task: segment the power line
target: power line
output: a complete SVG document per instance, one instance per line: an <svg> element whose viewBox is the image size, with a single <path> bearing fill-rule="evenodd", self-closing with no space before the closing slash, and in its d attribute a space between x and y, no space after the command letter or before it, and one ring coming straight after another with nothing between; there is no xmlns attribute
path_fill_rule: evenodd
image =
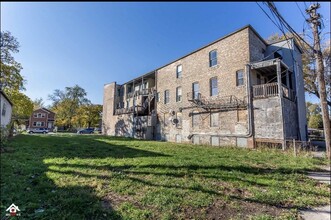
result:
<svg viewBox="0 0 331 220"><path fill-rule="evenodd" d="M301 14L306 21L306 18L304 14L299 6L297 2L295 2L298 8L301 13Z"/></svg>
<svg viewBox="0 0 331 220"><path fill-rule="evenodd" d="M279 20L286 28L288 30L295 36L301 40L299 41L299 42L303 50L304 50L308 53L311 53L304 48L306 47L302 47L301 43L300 41L301 41L307 45L310 49L314 50L314 48L301 37L286 21L281 15L278 11L276 7L273 3L269 2L266 3L266 4L269 8L271 12L275 14Z"/></svg>

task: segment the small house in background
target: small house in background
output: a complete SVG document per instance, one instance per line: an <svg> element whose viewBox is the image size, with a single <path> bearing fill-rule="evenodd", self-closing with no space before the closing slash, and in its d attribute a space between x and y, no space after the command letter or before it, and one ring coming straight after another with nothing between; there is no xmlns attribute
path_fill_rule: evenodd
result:
<svg viewBox="0 0 331 220"><path fill-rule="evenodd" d="M46 128L50 131L53 131L54 127L55 115L55 113L45 108L40 108L35 110L34 110L32 114L29 119L28 127L31 128Z"/></svg>
<svg viewBox="0 0 331 220"><path fill-rule="evenodd" d="M1 113L1 127L6 127L11 121L12 111L13 105L9 98L8 98L4 92L0 89L1 97L0 101Z"/></svg>

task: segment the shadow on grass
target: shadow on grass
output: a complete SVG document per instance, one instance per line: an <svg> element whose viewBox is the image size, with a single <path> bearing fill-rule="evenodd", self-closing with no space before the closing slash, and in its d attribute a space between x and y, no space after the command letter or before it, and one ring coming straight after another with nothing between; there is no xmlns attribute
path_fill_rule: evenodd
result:
<svg viewBox="0 0 331 220"><path fill-rule="evenodd" d="M270 205L283 208L302 208L302 207L276 203L271 200L263 200L236 195L227 195L223 192L201 186L193 187L162 183L145 179L144 175L162 176L178 178L199 176L207 179L228 182L236 182L246 186L273 187L269 184L257 180L268 180L272 174L276 174L280 189L289 190L282 183L287 180L287 175L295 173L304 173L306 170L281 168L277 169L261 168L239 165L234 166L218 165L213 166L192 164L188 165L155 164L133 165L98 165L70 164L64 161L70 158L87 159L124 158L128 159L142 157L172 157L163 153L140 149L136 147L129 147L125 143L138 141L138 140L119 137L106 137L99 135L74 135L70 136L50 135L23 135L17 137L12 143L15 152L2 155L1 168L1 177L10 179L1 181L1 194L10 196L1 198L1 208L3 212L13 202L22 209L22 214L28 218L93 219L119 219L123 218L111 206L104 209L101 204L102 198L96 195L93 187L83 186L65 186L65 176L93 178L101 178L111 181L112 178L124 178L141 185L150 187L189 190L217 196L227 196L235 200L246 201ZM64 158L63 162L51 163L44 163L44 159L52 158ZM113 172L119 172L122 174L110 176L97 173L101 170L105 170ZM94 169L96 174L77 172L75 168ZM51 172L58 176L58 186L45 173ZM312 195L317 194L308 190L300 189L302 194ZM65 167L70 170L62 171L51 168L54 166ZM257 177L248 179L244 176ZM45 210L39 213L38 210Z"/></svg>
<svg viewBox="0 0 331 220"><path fill-rule="evenodd" d="M292 208L304 208L301 206L295 205L288 203L284 204L270 200L264 200L253 198L247 198L243 196L233 195L227 195L223 192L218 191L201 187L197 187L181 186L177 184L167 184L151 181L144 179L144 175L167 176L177 178L193 178L194 175L208 179L220 180L226 182L236 182L249 186L255 186L267 188L270 187L274 187L274 185L246 179L245 176L256 177L255 179L264 180L269 180L270 176L269 174L280 174L276 176L278 183L277 188L285 191L290 190L302 194L318 196L324 196L323 193L312 192L311 190L300 189L296 187L289 188L282 183L288 180L288 175L304 172L301 170L294 171L291 169L285 169L253 168L245 166L227 166L223 165L211 166L195 165L181 166L155 164L145 165L114 165L98 166L78 164L54 163L48 163L49 166L54 166L72 169L84 169L107 170L113 172L117 172L122 173L120 177L116 176L89 174L71 170L61 171L55 169L49 168L50 171L65 175L78 176L87 178L91 178L95 177L105 179L110 181L115 178L128 179L132 181L146 186L188 190L205 193L210 195L227 196L231 199L252 202L274 206L278 208L283 208L287 209ZM219 170L226 171L225 173L213 174L209 172L214 170ZM142 171L134 170L137 169L151 169L153 170ZM166 172L155 171L154 169L166 170ZM236 176L236 174L240 174L243 178ZM229 173L237 173L235 174L229 175Z"/></svg>
<svg viewBox="0 0 331 220"><path fill-rule="evenodd" d="M116 212L110 204L106 209L102 207L101 200L96 194L93 187L85 186L65 186L65 183L57 185L46 175L49 165L44 163L44 159L55 158L81 158L85 159L120 158L155 157L166 157L167 155L160 153L130 147L119 143L124 138L113 138L110 143L97 140L103 137L98 135L90 136L81 135L79 138L75 135L70 136L40 135L19 135L9 143L9 147L13 148L13 152L9 153L1 154L1 195L6 195L1 197L1 218L5 219L5 211L10 204L14 203L19 206L21 213L21 218L28 219L122 219L121 215Z"/></svg>

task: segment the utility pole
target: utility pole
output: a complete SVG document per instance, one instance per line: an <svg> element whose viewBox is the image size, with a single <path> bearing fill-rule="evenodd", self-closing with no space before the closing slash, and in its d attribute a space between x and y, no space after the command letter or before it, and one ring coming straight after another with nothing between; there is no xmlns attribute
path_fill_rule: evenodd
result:
<svg viewBox="0 0 331 220"><path fill-rule="evenodd" d="M312 4L306 11L310 16L307 22L311 23L314 37L314 44L313 46L314 50L314 54L316 61L316 70L318 83L318 87L320 96L320 100L322 113L324 132L327 156L330 161L331 156L330 152L331 146L330 140L331 138L330 125L330 121L327 102L326 89L324 75L324 66L322 53L320 45L320 38L318 28L321 28L321 24L320 19L321 17L319 13L316 13L316 9L320 8L320 4Z"/></svg>

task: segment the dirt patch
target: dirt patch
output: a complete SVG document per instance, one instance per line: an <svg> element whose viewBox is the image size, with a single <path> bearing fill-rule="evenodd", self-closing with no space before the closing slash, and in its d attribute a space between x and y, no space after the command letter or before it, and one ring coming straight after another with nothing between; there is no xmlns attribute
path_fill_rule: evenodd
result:
<svg viewBox="0 0 331 220"><path fill-rule="evenodd" d="M250 219L250 217L258 215L262 215L279 216L287 210L285 209L277 208L272 206L249 202L244 201L228 202L220 200L216 200L215 202L206 207L197 208L189 207L184 207L180 210L182 211L181 217L184 217L186 219L209 219L218 220L223 219L221 220L230 219Z"/></svg>
<svg viewBox="0 0 331 220"><path fill-rule="evenodd" d="M113 192L109 192L101 201L102 207L107 208L117 208L124 202L129 202L136 206L140 208L141 207L143 207L131 197L126 195L120 195Z"/></svg>

